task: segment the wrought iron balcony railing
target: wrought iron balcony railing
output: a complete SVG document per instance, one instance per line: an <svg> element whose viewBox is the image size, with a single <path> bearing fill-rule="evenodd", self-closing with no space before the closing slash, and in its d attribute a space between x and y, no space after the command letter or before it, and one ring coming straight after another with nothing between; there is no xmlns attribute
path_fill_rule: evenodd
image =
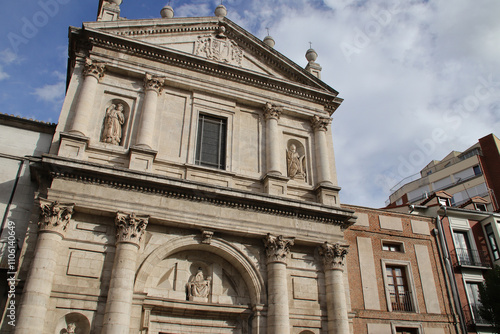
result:
<svg viewBox="0 0 500 334"><path fill-rule="evenodd" d="M486 268L491 268L491 265L487 255L487 252L485 251L474 250L465 248L457 248L451 252L456 262L456 265L463 266L468 266Z"/></svg>
<svg viewBox="0 0 500 334"><path fill-rule="evenodd" d="M414 308L412 295L410 291L400 291L398 292L392 291L389 292L390 297L391 305L393 311L415 312L415 308Z"/></svg>

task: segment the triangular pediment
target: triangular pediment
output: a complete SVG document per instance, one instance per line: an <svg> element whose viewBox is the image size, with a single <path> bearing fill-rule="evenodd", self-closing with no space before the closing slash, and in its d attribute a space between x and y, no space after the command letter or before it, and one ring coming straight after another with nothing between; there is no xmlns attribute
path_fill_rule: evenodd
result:
<svg viewBox="0 0 500 334"><path fill-rule="evenodd" d="M328 94L337 95L336 91L308 72L254 36L226 18L221 20L215 17L194 18L151 19L143 20L121 20L109 22L92 22L84 24L84 28L121 37L128 40L133 40L163 49L170 50L217 62L268 77L310 87Z"/></svg>

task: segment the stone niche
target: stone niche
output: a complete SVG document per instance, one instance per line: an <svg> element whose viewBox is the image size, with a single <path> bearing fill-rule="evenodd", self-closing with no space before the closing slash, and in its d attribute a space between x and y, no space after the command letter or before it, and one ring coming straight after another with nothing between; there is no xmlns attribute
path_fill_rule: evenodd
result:
<svg viewBox="0 0 500 334"><path fill-rule="evenodd" d="M123 146L125 141L125 137L127 133L127 129L131 113L129 104L122 99L114 98L106 103L102 115L102 125L100 137L100 142L112 145Z"/></svg>
<svg viewBox="0 0 500 334"><path fill-rule="evenodd" d="M248 305L250 301L248 290L240 274L229 262L215 254L207 252L195 251L182 251L171 256L165 259L156 266L148 279L147 286L147 292L148 296L195 302L217 304L244 305Z"/></svg>

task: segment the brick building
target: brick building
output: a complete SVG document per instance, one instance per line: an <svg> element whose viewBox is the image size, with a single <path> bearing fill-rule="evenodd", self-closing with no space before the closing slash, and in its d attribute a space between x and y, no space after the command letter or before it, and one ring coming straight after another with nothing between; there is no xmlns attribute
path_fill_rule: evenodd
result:
<svg viewBox="0 0 500 334"><path fill-rule="evenodd" d="M435 230L436 226L435 220L431 218L390 212L363 207L344 205L342 206L355 211L357 218L357 223L345 231L345 239L350 246L350 253L347 259L347 269L350 279L351 307L353 314L353 333L360 334L413 333L460 333L460 322L455 307L451 301L450 289L440 260Z"/></svg>

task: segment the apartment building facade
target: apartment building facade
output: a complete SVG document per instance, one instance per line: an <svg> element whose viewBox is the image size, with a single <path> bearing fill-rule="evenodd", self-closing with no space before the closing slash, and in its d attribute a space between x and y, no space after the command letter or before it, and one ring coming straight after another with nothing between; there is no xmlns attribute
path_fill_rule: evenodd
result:
<svg viewBox="0 0 500 334"><path fill-rule="evenodd" d="M499 180L500 160L500 140L492 133L480 139L476 144L462 152L453 151L440 161L434 160L421 170L419 175L411 177L411 182L402 181L395 187L387 202L387 208L417 204L437 191L445 191L452 196L451 205L458 207L463 206L469 199L479 196L486 202L480 207L486 211L496 211L500 210L499 201L500 184Z"/></svg>

